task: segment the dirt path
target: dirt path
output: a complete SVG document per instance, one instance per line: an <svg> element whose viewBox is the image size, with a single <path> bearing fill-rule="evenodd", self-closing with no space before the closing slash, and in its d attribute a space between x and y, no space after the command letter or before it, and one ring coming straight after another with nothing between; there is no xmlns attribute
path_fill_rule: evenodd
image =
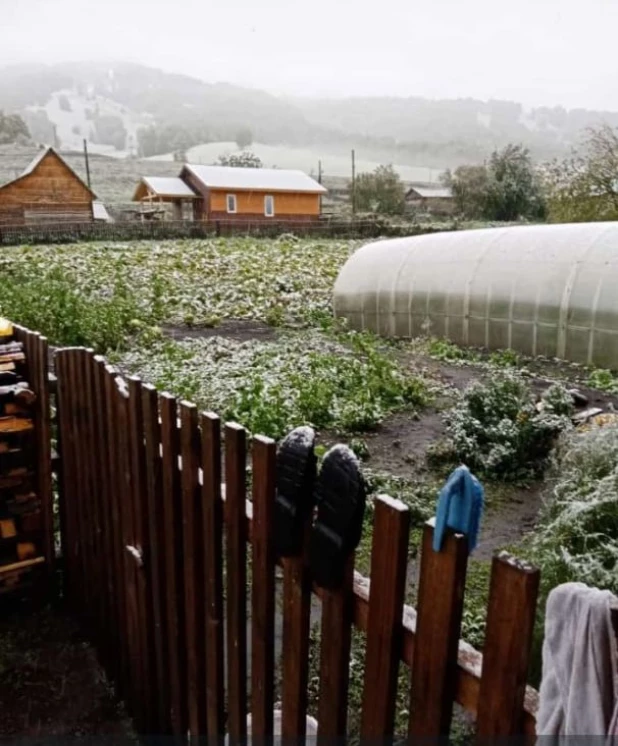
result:
<svg viewBox="0 0 618 746"><path fill-rule="evenodd" d="M115 745L134 744L135 738L129 722L117 701L98 663L94 650L80 633L75 622L64 612L50 609L34 610L25 606L15 611L6 600L0 607L0 739L17 736L39 739L42 744L52 736L72 737L111 736Z"/></svg>

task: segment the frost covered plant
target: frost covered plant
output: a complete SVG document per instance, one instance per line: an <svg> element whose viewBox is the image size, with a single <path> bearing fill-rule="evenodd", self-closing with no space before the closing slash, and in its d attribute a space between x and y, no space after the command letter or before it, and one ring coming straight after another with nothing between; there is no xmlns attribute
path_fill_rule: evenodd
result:
<svg viewBox="0 0 618 746"><path fill-rule="evenodd" d="M574 431L562 437L553 464L553 477L551 489L547 495L539 526L532 546L534 561L542 567L545 584L549 587L564 582L576 580L618 592L618 577L615 570L618 559L618 424L610 424L583 432Z"/></svg>
<svg viewBox="0 0 618 746"><path fill-rule="evenodd" d="M454 455L472 469L492 478L504 480L514 480L530 478L541 472L546 464L547 457L559 433L570 427L570 416L573 406L567 391L560 385L553 385L544 394L538 407L528 384L516 374L504 372L493 376L488 383L476 382L466 389L460 401L447 415L447 433Z"/></svg>

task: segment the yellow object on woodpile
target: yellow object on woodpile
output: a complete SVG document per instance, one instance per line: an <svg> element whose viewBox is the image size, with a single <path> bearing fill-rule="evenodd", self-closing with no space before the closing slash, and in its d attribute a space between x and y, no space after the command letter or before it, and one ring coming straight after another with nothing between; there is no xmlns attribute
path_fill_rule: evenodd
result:
<svg viewBox="0 0 618 746"><path fill-rule="evenodd" d="M7 337L11 337L14 332L12 324L6 319L0 317L0 338Z"/></svg>
<svg viewBox="0 0 618 746"><path fill-rule="evenodd" d="M584 423L578 426L578 430L583 432L588 431L596 427L601 427L614 425L618 425L618 413L605 412L605 413L598 414L592 417Z"/></svg>

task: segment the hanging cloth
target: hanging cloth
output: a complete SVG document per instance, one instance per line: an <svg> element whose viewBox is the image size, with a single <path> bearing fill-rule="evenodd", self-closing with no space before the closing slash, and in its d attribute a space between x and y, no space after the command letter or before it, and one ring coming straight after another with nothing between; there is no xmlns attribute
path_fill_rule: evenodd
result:
<svg viewBox="0 0 618 746"><path fill-rule="evenodd" d="M433 544L434 551L440 551L447 528L467 536L469 553L476 548L484 502L484 492L481 484L470 472L466 466L460 466L452 472L440 493L437 504Z"/></svg>

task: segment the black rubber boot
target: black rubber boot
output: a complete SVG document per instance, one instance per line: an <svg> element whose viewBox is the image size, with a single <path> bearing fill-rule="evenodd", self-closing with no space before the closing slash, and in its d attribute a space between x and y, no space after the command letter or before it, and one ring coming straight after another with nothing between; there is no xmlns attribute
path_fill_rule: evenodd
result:
<svg viewBox="0 0 618 746"><path fill-rule="evenodd" d="M314 505L314 490L316 474L315 433L310 427L299 427L292 431L282 440L277 455L277 479L274 512L274 544L277 555L282 557L298 555L302 550L305 525Z"/></svg>
<svg viewBox="0 0 618 746"><path fill-rule="evenodd" d="M357 547L361 537L366 500L366 488L357 458L347 446L337 444L325 455L317 482L316 499L318 508L317 519L312 531L310 543L310 563L313 579L322 587L333 589L341 586L345 564L349 556Z"/></svg>

